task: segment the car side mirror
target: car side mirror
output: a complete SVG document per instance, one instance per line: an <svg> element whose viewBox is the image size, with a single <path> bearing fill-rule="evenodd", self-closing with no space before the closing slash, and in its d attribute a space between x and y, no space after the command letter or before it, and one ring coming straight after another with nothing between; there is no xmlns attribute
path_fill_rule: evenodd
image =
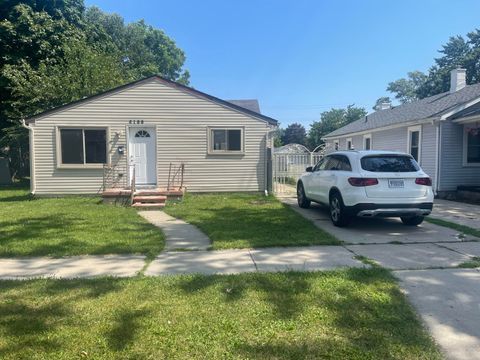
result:
<svg viewBox="0 0 480 360"><path fill-rule="evenodd" d="M313 172L313 168L314 167L310 166L306 168L306 172Z"/></svg>

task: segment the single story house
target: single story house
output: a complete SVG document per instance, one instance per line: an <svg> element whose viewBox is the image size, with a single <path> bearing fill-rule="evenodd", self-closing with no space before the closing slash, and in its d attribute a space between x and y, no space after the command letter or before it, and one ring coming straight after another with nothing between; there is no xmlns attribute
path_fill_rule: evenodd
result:
<svg viewBox="0 0 480 360"><path fill-rule="evenodd" d="M436 195L443 196L455 192L458 187L480 187L480 84L466 85L466 73L464 69L456 69L451 72L451 87L450 91L394 107L383 103L377 111L332 132L323 137L329 150L342 149L367 149L400 151L410 153L431 177Z"/></svg>
<svg viewBox="0 0 480 360"><path fill-rule="evenodd" d="M170 163L184 164L184 185L192 192L250 191L265 191L267 187L267 149L271 147L273 131L277 126L277 121L261 114L256 100L240 101L226 101L158 76L152 76L42 113L26 120L25 125L30 131L31 177L31 192L38 195L75 194L93 194L101 192L104 186L105 170L115 168L115 176L126 179L134 174L137 187L165 187L169 178ZM136 171L131 173L132 164Z"/></svg>

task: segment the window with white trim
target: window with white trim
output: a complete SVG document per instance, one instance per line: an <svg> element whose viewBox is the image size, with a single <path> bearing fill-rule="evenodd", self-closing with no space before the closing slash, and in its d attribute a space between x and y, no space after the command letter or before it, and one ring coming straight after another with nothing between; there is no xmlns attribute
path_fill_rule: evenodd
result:
<svg viewBox="0 0 480 360"><path fill-rule="evenodd" d="M107 161L107 129L102 128L60 128L58 132L59 138L57 145L59 149L58 153L60 158L58 163L61 165L74 165L105 164Z"/></svg>
<svg viewBox="0 0 480 360"><path fill-rule="evenodd" d="M335 151L339 150L339 140L334 140L334 149Z"/></svg>
<svg viewBox="0 0 480 360"><path fill-rule="evenodd" d="M372 148L372 138L371 134L367 134L363 136L364 146L364 150L371 150Z"/></svg>
<svg viewBox="0 0 480 360"><path fill-rule="evenodd" d="M346 141L346 149L348 150L352 150L353 148L352 142L352 138L347 138Z"/></svg>
<svg viewBox="0 0 480 360"><path fill-rule="evenodd" d="M243 135L244 133L243 128L209 128L209 153L243 153Z"/></svg>
<svg viewBox="0 0 480 360"><path fill-rule="evenodd" d="M464 129L464 164L469 165L473 164L480 165L480 125L465 125Z"/></svg>
<svg viewBox="0 0 480 360"><path fill-rule="evenodd" d="M418 163L420 162L421 146L421 126L416 126L412 127L408 127L408 152Z"/></svg>

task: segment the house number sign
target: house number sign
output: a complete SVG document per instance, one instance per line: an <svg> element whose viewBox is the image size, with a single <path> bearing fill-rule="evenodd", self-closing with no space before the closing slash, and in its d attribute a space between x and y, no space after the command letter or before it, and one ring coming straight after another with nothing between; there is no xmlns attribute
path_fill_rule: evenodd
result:
<svg viewBox="0 0 480 360"><path fill-rule="evenodd" d="M129 124L144 124L144 120L129 120Z"/></svg>

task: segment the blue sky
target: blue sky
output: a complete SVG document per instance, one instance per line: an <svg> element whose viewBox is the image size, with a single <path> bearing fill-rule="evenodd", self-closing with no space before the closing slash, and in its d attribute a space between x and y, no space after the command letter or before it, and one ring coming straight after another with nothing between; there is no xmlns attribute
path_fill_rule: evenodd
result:
<svg viewBox="0 0 480 360"><path fill-rule="evenodd" d="M247 0L198 0L180 1L139 0L131 1L107 0L86 0L86 5L98 5L103 11L119 13L128 22L144 19L149 24L162 29L185 51L187 58L185 66L191 73L191 85L200 90L223 99L259 98L262 113L280 120L282 126L298 121L307 127L320 118L320 113L333 107L344 107L350 104L366 107L369 112L377 97L388 95L385 89L389 81L396 80L412 70L426 71L437 55L437 50L453 35L463 35L479 26L480 0L415 0L389 1L365 0L361 1Z"/></svg>

